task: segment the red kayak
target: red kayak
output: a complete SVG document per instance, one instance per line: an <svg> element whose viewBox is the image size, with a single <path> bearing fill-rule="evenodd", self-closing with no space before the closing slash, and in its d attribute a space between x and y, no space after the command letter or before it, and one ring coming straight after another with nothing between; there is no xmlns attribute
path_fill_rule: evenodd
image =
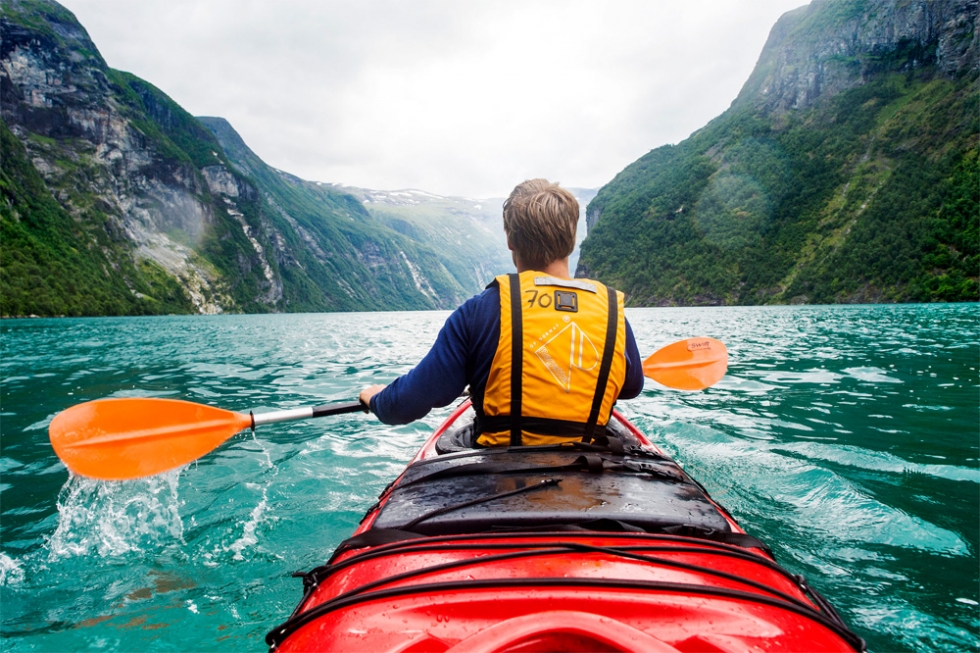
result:
<svg viewBox="0 0 980 653"><path fill-rule="evenodd" d="M712 501L703 488L617 412L598 442L534 447L474 448L473 410L465 403L454 412L368 512L355 534L338 547L328 564L304 574L305 595L291 618L267 634L267 643L276 651L369 651L377 653L599 651L673 652L706 651L863 651L865 643L849 629L829 603L799 577L777 566L765 544L744 532L724 508Z"/></svg>

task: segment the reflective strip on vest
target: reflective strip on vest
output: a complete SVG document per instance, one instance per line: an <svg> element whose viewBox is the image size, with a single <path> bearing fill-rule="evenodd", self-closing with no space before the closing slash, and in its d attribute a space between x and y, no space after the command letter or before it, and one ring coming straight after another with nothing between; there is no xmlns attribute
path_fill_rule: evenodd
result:
<svg viewBox="0 0 980 653"><path fill-rule="evenodd" d="M487 426L477 441L486 446L551 444L591 439L593 425L601 430L608 421L614 404L626 379L624 295L599 283L586 280L553 280L539 272L530 272L496 277L500 289L501 312L500 338L483 396L481 416ZM608 342L611 347L604 371L602 365ZM604 391L596 393L602 376L606 377ZM515 293L519 300L516 313L512 310ZM515 335L522 346L514 352ZM515 364L520 370L520 375L511 375ZM609 332L610 317L615 331Z"/></svg>

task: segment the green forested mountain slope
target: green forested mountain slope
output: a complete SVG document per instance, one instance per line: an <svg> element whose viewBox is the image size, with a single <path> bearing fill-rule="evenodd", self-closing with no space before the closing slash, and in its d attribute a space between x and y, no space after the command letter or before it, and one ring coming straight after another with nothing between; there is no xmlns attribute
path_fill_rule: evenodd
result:
<svg viewBox="0 0 980 653"><path fill-rule="evenodd" d="M588 206L589 236L583 245L579 274L592 275L626 291L632 305L687 305L909 301L977 301L980 270L980 169L978 154L980 115L976 34L977 2L954 0L940 3L875 0L821 0L786 15L775 25L755 70L730 110L678 145L656 148L620 173Z"/></svg>
<svg viewBox="0 0 980 653"><path fill-rule="evenodd" d="M193 257L190 243L203 239L206 223L221 223L194 159L207 154L210 163L221 165L221 155L212 152L213 138L196 148L188 145L207 133L160 92L133 77L108 68L83 29L68 11L53 2L4 1L0 15L0 97L2 101L3 165L0 210L0 314L83 315L213 311L221 304L231 304L238 289L220 280L214 268Z"/></svg>
<svg viewBox="0 0 980 653"><path fill-rule="evenodd" d="M206 127L152 85L132 75L109 69L75 16L52 0L4 0L0 13L0 107L2 111L2 176L0 180L0 315L70 315L423 309L453 307L477 288L446 270L455 252L439 251L374 219L351 194L305 182L270 168L253 155L225 121L209 120Z"/></svg>

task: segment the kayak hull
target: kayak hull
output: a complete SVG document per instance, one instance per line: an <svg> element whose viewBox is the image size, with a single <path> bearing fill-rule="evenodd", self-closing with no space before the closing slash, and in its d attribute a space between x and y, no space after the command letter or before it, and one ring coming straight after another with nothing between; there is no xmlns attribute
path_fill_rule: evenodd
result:
<svg viewBox="0 0 980 653"><path fill-rule="evenodd" d="M305 596L289 621L271 631L267 640L275 651L475 652L592 651L681 651L860 650L864 644L850 632L825 600L774 562L765 545L750 536L689 477L617 412L620 431L632 445L611 447L609 454L585 447L576 459L576 451L439 452L439 440L467 411L465 404L427 442L403 474L385 491L353 537L340 546L328 564L305 574ZM654 498L679 503L681 508L629 504L630 497L612 496L625 486L633 498L648 496L636 490L636 482L647 482ZM486 496L468 499L473 486ZM605 496L582 496L588 491L605 491Z"/></svg>

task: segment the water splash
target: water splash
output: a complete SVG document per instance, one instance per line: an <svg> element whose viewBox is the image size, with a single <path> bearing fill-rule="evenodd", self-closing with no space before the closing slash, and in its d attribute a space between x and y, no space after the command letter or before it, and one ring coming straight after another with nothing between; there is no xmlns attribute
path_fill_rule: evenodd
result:
<svg viewBox="0 0 980 653"><path fill-rule="evenodd" d="M7 585L15 585L24 581L24 571L22 565L17 561L0 552L0 586Z"/></svg>
<svg viewBox="0 0 980 653"><path fill-rule="evenodd" d="M178 482L181 473L179 469L150 478L124 482L106 482L70 475L57 500L58 526L48 541L49 561L95 553L103 557L112 557L147 550L157 550L175 542L183 545L183 524L179 513Z"/></svg>
<svg viewBox="0 0 980 653"><path fill-rule="evenodd" d="M234 552L233 560L240 561L246 560L242 552L247 548L256 545L258 541L256 530L260 524L264 521L264 515L268 506L268 486L264 486L262 490L261 500L252 510L248 521L244 524L242 535L226 549Z"/></svg>
<svg viewBox="0 0 980 653"><path fill-rule="evenodd" d="M270 448L263 440L257 439L254 430L251 435L253 443L258 445L258 449L261 453L260 464L270 470L271 475L261 487L261 497L259 501L251 511L248 519L242 526L242 535L223 550L233 552L233 560L242 561L246 559L243 553L246 549L258 544L257 528L267 519L266 515L269 503L268 496L269 487L278 475L278 468L273 464ZM254 483L247 483L246 487L252 491L258 490L260 486Z"/></svg>

